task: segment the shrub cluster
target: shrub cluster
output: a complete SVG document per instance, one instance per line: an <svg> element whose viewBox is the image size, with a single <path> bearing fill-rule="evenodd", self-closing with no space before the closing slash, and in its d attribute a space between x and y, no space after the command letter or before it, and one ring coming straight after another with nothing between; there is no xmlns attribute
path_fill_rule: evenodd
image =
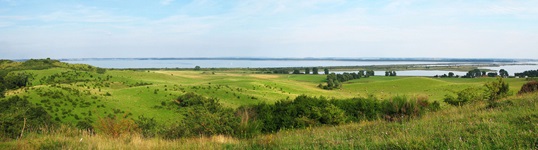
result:
<svg viewBox="0 0 538 150"><path fill-rule="evenodd" d="M439 103L436 102L432 103L428 102L427 98L418 98L410 99L404 96L395 97L389 100L383 101L372 97L368 98L358 98L338 100L329 100L323 97L311 97L303 95L299 96L293 100L280 100L273 105L264 103L254 105L242 106L236 109L225 108L215 98L206 98L202 96L191 93L187 93L176 100L178 111L183 119L166 127L162 131L158 131L155 127L156 123L152 119L146 118L140 118L136 122L143 132L144 136L150 137L159 134L166 138L171 139L183 137L220 135L228 135L243 138L247 138L262 133L272 133L284 129L293 129L324 125L337 125L348 122L352 122L364 120L372 120L382 118L388 121L399 121L419 116L428 110L435 110L439 109Z"/></svg>
<svg viewBox="0 0 538 150"><path fill-rule="evenodd" d="M483 89L474 87L470 87L460 91L456 92L453 93L457 96L455 96L451 94L447 94L444 99L444 102L456 106L462 106L468 103L470 103L483 100L484 98L484 94Z"/></svg>
<svg viewBox="0 0 538 150"><path fill-rule="evenodd" d="M22 132L27 132L36 131L43 127L51 127L54 123L52 120L50 115L41 107L36 106L31 103L26 99L18 96L14 96L0 101L0 139L6 138L10 138L14 139L20 136Z"/></svg>
<svg viewBox="0 0 538 150"><path fill-rule="evenodd" d="M529 93L538 91L538 81L530 81L528 82L522 86L519 92L517 93L520 94Z"/></svg>
<svg viewBox="0 0 538 150"><path fill-rule="evenodd" d="M340 88L342 87L342 83L347 81L355 79L359 79L364 76L363 74L359 73L358 74L354 72L355 73L348 73L338 74L332 73L327 75L327 80L326 78L327 84L328 85L321 85L323 84L318 85L318 87L330 90Z"/></svg>

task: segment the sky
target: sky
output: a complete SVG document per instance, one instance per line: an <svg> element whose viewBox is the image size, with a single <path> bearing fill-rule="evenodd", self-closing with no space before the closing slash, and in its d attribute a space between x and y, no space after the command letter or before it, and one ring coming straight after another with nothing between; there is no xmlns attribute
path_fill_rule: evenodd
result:
<svg viewBox="0 0 538 150"><path fill-rule="evenodd" d="M366 57L457 58L523 58L538 59L538 1L532 0L337 0L163 0L0 0L0 59L55 58L124 58L147 57L285 57L301 58L306 57L335 57L358 58Z"/></svg>

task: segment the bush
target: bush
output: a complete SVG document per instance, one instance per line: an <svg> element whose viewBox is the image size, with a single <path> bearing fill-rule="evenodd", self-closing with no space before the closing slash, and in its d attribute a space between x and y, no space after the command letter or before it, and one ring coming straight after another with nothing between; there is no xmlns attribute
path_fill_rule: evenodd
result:
<svg viewBox="0 0 538 150"><path fill-rule="evenodd" d="M26 132L30 131L31 132L36 130L42 127L49 127L54 125L51 117L42 107L38 107L32 104L25 98L15 96L4 100L0 100L0 138L15 138L19 137L24 126Z"/></svg>
<svg viewBox="0 0 538 150"><path fill-rule="evenodd" d="M159 125L155 120L154 118L149 118L145 117L142 115L143 116L139 116L137 120L134 120L135 123L141 131L142 135L147 138L155 137L158 133L157 128L158 130L160 126Z"/></svg>
<svg viewBox="0 0 538 150"><path fill-rule="evenodd" d="M375 97L372 97L368 98L356 98L344 100L332 100L331 103L345 111L346 117L347 115L347 120L356 122L364 120L373 120L379 118L380 110L379 106L380 108L379 100L374 98Z"/></svg>
<svg viewBox="0 0 538 150"><path fill-rule="evenodd" d="M419 99L410 100L405 96L397 96L395 97L394 97L389 100L382 102L382 110L384 114L384 119L388 121L402 121L402 120L420 116L424 113L425 109L429 107L429 102L425 100Z"/></svg>
<svg viewBox="0 0 538 150"><path fill-rule="evenodd" d="M529 93L538 91L538 82L536 81L531 81L527 82L527 83L523 85L518 93L519 94Z"/></svg>
<svg viewBox="0 0 538 150"><path fill-rule="evenodd" d="M497 102L497 100L508 96L509 94L509 87L508 83L504 82L503 78L497 77L497 80L495 81L489 82L484 85L486 88L485 92L485 96L487 97L490 108L491 107L495 106Z"/></svg>
<svg viewBox="0 0 538 150"><path fill-rule="evenodd" d="M184 119L167 129L164 134L165 138L172 139L184 137L203 136L209 136L222 134L227 135L235 135L235 132L238 127L240 122L238 117L235 116L233 109L225 108L219 103L217 99L211 98L206 98L192 93L188 93L177 98L177 102L180 107L179 110Z"/></svg>
<svg viewBox="0 0 538 150"><path fill-rule="evenodd" d="M98 131L106 135L108 135L114 138L117 138L123 135L128 135L136 133L138 133L139 130L137 126L134 122L134 121L130 119L126 119L122 117L119 118L115 117L105 117L103 118L99 118L97 122L96 129L97 127Z"/></svg>
<svg viewBox="0 0 538 150"><path fill-rule="evenodd" d="M479 88L475 88L471 87L472 88L467 88L461 91L457 92L455 92L456 96L456 97L451 94L449 94L445 95L444 102L456 106L462 106L468 103L470 103L483 100L484 98L484 96L482 92L483 90Z"/></svg>

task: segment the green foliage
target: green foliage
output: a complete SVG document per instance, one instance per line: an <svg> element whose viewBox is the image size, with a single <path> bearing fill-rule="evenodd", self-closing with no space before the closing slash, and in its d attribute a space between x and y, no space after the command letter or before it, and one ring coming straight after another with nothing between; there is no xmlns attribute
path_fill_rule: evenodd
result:
<svg viewBox="0 0 538 150"><path fill-rule="evenodd" d="M379 100L373 97L369 97L371 98L355 98L344 100L331 100L331 103L345 111L346 116L348 121L357 122L365 120L373 120L379 118L380 113L381 115L381 110Z"/></svg>
<svg viewBox="0 0 538 150"><path fill-rule="evenodd" d="M54 124L52 120L50 115L41 107L36 106L30 103L26 98L22 98L18 96L14 96L0 101L0 138L17 138L22 132L24 126L25 132L34 131L42 127L49 127Z"/></svg>
<svg viewBox="0 0 538 150"><path fill-rule="evenodd" d="M295 69L292 74L301 74L301 72L297 69Z"/></svg>
<svg viewBox="0 0 538 150"><path fill-rule="evenodd" d="M97 68L96 71L96 73L101 74L105 74L106 73L106 69L102 68Z"/></svg>
<svg viewBox="0 0 538 150"><path fill-rule="evenodd" d="M352 73L348 73L338 74L332 73L327 75L327 80L326 78L327 84L326 86L318 86L318 87L329 90L341 88L342 87L342 83L351 80L356 79L360 79L361 76L358 74L354 72Z"/></svg>
<svg viewBox="0 0 538 150"><path fill-rule="evenodd" d="M394 71L386 71L385 74L385 76L397 76L396 72Z"/></svg>
<svg viewBox="0 0 538 150"><path fill-rule="evenodd" d="M464 76L462 77L467 78L473 78L480 77L484 75L485 75L485 71L484 73L478 69L474 69L470 71L468 71L468 73Z"/></svg>
<svg viewBox="0 0 538 150"><path fill-rule="evenodd" d="M418 105L419 101L417 100L409 100L407 97L403 96L397 96L381 103L381 107L383 111L384 115L384 119L390 121L401 121L404 119L408 119L414 117L420 116L425 110L429 105L430 104L426 101L420 101L420 103L425 103L424 106Z"/></svg>
<svg viewBox="0 0 538 150"><path fill-rule="evenodd" d="M216 99L211 98L209 99L193 93L188 93L181 96L178 99L179 110L184 119L168 128L165 132L164 137L171 139L183 137L204 136L209 136L221 134L228 135L234 135L239 125L239 119L235 115L233 109L223 107Z"/></svg>
<svg viewBox="0 0 538 150"><path fill-rule="evenodd" d="M482 100L484 99L483 90L479 88L475 88L471 87L472 88L467 88L463 90L456 92L455 91L456 96L454 96L451 94L447 94L444 99L444 103L445 102L452 105L458 106L462 106L468 103L470 103Z"/></svg>
<svg viewBox="0 0 538 150"><path fill-rule="evenodd" d="M161 127L154 118L149 118L142 115L143 116L139 116L138 119L134 120L135 123L141 131L142 135L147 138L155 137L159 131L157 130L161 128Z"/></svg>
<svg viewBox="0 0 538 150"><path fill-rule="evenodd" d="M486 87L485 93L485 97L486 96L491 107L495 105L497 100L505 97L509 96L509 85L502 79L504 78L497 77L496 81L489 82L483 85Z"/></svg>
<svg viewBox="0 0 538 150"><path fill-rule="evenodd" d="M201 67L199 66L195 66L194 70L197 71L201 70Z"/></svg>
<svg viewBox="0 0 538 150"><path fill-rule="evenodd" d="M319 68L315 67L311 70L314 72L312 73L316 75L319 74Z"/></svg>
<svg viewBox="0 0 538 150"><path fill-rule="evenodd" d="M369 70L367 71L366 72L365 77L374 76L375 76L375 72L373 70Z"/></svg>
<svg viewBox="0 0 538 150"><path fill-rule="evenodd" d="M4 77L3 78L3 86L7 89L15 89L26 86L29 82L29 77L30 79L32 75L24 72L10 72Z"/></svg>

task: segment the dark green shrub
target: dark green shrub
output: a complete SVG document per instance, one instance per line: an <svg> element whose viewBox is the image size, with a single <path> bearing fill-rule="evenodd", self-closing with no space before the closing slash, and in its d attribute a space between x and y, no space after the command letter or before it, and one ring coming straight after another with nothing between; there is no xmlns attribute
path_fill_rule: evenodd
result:
<svg viewBox="0 0 538 150"><path fill-rule="evenodd" d="M219 103L217 99L209 99L193 93L188 93L179 97L177 101L180 107L179 110L184 119L168 128L164 134L165 138L173 139L182 137L205 136L217 135L221 134L226 135L235 135L235 132L240 123L240 119L234 113L233 109L225 108Z"/></svg>
<svg viewBox="0 0 538 150"><path fill-rule="evenodd" d="M92 124L93 123L87 120L81 120L83 121L78 121L76 125L77 128L84 130L92 130L94 129Z"/></svg>
<svg viewBox="0 0 538 150"><path fill-rule="evenodd" d="M156 130L160 128L160 125L156 122L157 121L153 118L144 117L143 115L141 116L139 116L137 120L134 120L138 127L141 131L142 135L147 138L155 137L156 134L157 136L158 131Z"/></svg>
<svg viewBox="0 0 538 150"><path fill-rule="evenodd" d="M54 125L53 121L51 117L42 107L38 107L30 103L27 99L16 96L1 100L0 101L0 138L16 138L20 135L22 130L24 126L26 132L35 131L41 127L49 127ZM23 125L27 122L25 126Z"/></svg>
<svg viewBox="0 0 538 150"><path fill-rule="evenodd" d="M369 97L371 98L357 98L342 100L332 100L331 103L336 106L345 111L346 117L347 115L347 120L356 122L364 120L373 120L378 118L380 113L380 107L379 100L378 100L373 97Z"/></svg>

